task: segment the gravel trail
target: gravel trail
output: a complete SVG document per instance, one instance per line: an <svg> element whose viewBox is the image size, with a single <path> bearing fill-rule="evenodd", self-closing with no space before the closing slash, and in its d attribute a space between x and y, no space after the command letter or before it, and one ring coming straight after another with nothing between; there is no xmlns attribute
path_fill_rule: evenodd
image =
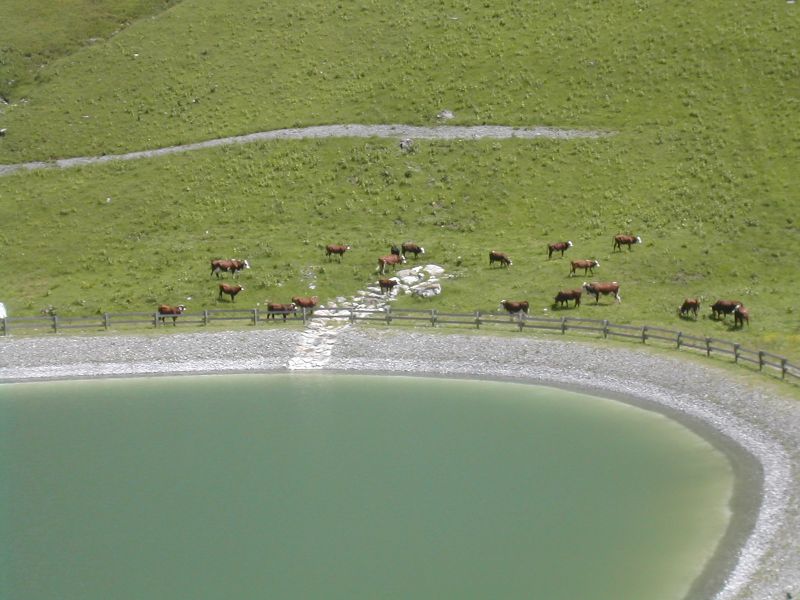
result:
<svg viewBox="0 0 800 600"><path fill-rule="evenodd" d="M737 515L718 551L691 593L689 599L762 600L800 594L800 471L800 404L767 385L757 388L736 379L736 375L708 364L643 350L604 346L594 343L474 334L459 334L350 326L337 327L334 344L320 343L314 332L277 327L250 331L121 336L117 335L0 338L0 382L31 381L59 378L194 373L313 371L321 368L334 372L502 379L581 389L662 412L696 430L728 454L737 470L737 488L732 508Z"/></svg>
<svg viewBox="0 0 800 600"><path fill-rule="evenodd" d="M122 154L72 158L7 165L0 165L0 177L22 170L34 170L54 168L65 168L123 160L134 160L221 146L252 143L265 140L343 137L368 138L372 137L406 139L506 139L515 138L530 139L543 138L560 139L593 138L608 136L611 132L543 127L477 126L440 126L426 127L397 124L381 125L341 124L282 129L215 139L201 142Z"/></svg>

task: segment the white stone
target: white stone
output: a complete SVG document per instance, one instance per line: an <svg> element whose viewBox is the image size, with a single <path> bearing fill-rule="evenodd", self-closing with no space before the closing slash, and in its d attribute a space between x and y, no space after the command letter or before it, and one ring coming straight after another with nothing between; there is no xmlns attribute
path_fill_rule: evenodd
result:
<svg viewBox="0 0 800 600"><path fill-rule="evenodd" d="M433 264L429 264L423 267L425 272L432 276L437 276L442 275L446 270L440 266Z"/></svg>

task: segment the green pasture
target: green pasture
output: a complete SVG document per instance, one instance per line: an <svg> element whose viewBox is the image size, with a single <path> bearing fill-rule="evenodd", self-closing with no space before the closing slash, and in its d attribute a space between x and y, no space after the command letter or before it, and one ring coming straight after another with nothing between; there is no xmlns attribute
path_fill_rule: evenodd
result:
<svg viewBox="0 0 800 600"><path fill-rule="evenodd" d="M501 299L528 299L533 314L551 314L556 291L580 286L585 277L568 278L569 259L595 258L602 264L593 279L620 281L623 303L606 300L555 313L674 328L800 357L799 254L800 65L796 43L799 36L797 5L712 2L679 4L657 1L496 3L438 2L184 2L137 4L141 18L109 38L85 46L78 37L58 43L36 75L11 90L11 105L0 105L0 163L123 152L284 127L353 122L436 125L439 110L453 110L452 124L548 125L614 131L600 139L415 141L413 152L402 152L395 139L348 139L278 141L70 169L21 172L0 178L0 298L12 315L36 314L52 305L61 315L153 310L158 303L184 303L192 310L222 306L208 265L211 257L247 258L252 265L234 306L247 308L312 292L325 300L354 294L376 280L376 259L393 244L412 239L428 249L424 260L442 265L450 276L436 299L401 298L398 305L454 311L493 310ZM739 298L751 309L752 325L740 331L708 318L708 304L719 298ZM706 300L698 321L679 319L675 310L686 296L702 296ZM645 242L631 251L612 252L612 235L623 232L640 235ZM570 239L575 243L563 258L547 259L546 242ZM488 251L507 251L515 263L510 269L489 268ZM324 258L325 243L352 244L342 263ZM15 28L35 3L21 3L0 30ZM17 39L15 52L41 53L41 38ZM61 17L55 11L47 20L53 28Z"/></svg>

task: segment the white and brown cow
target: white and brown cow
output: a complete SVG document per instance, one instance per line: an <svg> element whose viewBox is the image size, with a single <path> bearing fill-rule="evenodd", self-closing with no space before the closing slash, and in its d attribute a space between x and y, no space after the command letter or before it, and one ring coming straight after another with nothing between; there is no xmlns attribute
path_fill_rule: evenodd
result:
<svg viewBox="0 0 800 600"><path fill-rule="evenodd" d="M744 323L746 322L749 328L749 312L747 308L740 304L739 304L733 309L734 319L734 327L743 327Z"/></svg>
<svg viewBox="0 0 800 600"><path fill-rule="evenodd" d="M571 290L562 290L557 293L554 299L553 307L569 307L569 301L571 300L575 302L574 307L577 308L580 304L582 293L582 289L575 289Z"/></svg>
<svg viewBox="0 0 800 600"><path fill-rule="evenodd" d="M697 320L697 318L699 309L702 301L698 298L686 298L683 302L679 309L679 313L681 317L688 317L689 313L692 313Z"/></svg>
<svg viewBox="0 0 800 600"><path fill-rule="evenodd" d="M489 265L490 267L496 262L500 263L501 266L509 267L513 264L509 256L505 253L492 250L489 254Z"/></svg>
<svg viewBox="0 0 800 600"><path fill-rule="evenodd" d="M599 301L600 295L613 295L616 299L617 303L621 303L621 298L619 294L620 284L617 282L594 282L590 283L584 282L582 288L589 294L594 296L596 300L596 305Z"/></svg>
<svg viewBox="0 0 800 600"><path fill-rule="evenodd" d="M723 319L729 314L733 313L737 305L742 306L744 305L738 300L729 300L719 299L711 307L712 318L719 319L721 315Z"/></svg>
<svg viewBox="0 0 800 600"><path fill-rule="evenodd" d="M347 245L333 244L327 244L326 247L326 257L330 258L333 255L337 255L340 261L347 250L351 250L351 246Z"/></svg>
<svg viewBox="0 0 800 600"><path fill-rule="evenodd" d="M573 246L572 241L566 241L562 242L556 242L548 244L548 259L550 259L555 252L560 252L562 257L563 257L565 251Z"/></svg>
<svg viewBox="0 0 800 600"><path fill-rule="evenodd" d="M296 305L293 303L275 303L267 302L267 319L275 319L276 315L282 315L285 322L289 314L294 314L296 311Z"/></svg>
<svg viewBox="0 0 800 600"><path fill-rule="evenodd" d="M378 282L381 292L381 293L386 294L390 293L393 288L399 283L398 279L393 277L394 278L380 278Z"/></svg>
<svg viewBox="0 0 800 600"><path fill-rule="evenodd" d="M415 243L411 242L406 242L401 245L401 252L404 257L408 253L413 253L415 260L417 259L419 254L425 254L425 249Z"/></svg>
<svg viewBox="0 0 800 600"><path fill-rule="evenodd" d="M219 291L218 300L222 300L223 294L230 295L231 302L235 302L235 296L245 289L240 285L232 285L225 283L219 283Z"/></svg>
<svg viewBox="0 0 800 600"><path fill-rule="evenodd" d="M217 274L216 275L218 279L221 272L231 272L233 277L235 277L237 273L244 269L249 269L250 266L247 260L229 259L230 260L222 259L211 259L211 275Z"/></svg>
<svg viewBox="0 0 800 600"><path fill-rule="evenodd" d="M500 304L505 310L511 314L515 314L521 312L527 314L529 307L529 301L517 301L501 300Z"/></svg>
<svg viewBox="0 0 800 600"><path fill-rule="evenodd" d="M405 264L406 258L402 255L391 254L389 255L383 256L378 259L378 270L380 274L385 274L386 265L390 265L394 270L397 264Z"/></svg>
<svg viewBox="0 0 800 600"><path fill-rule="evenodd" d="M163 304L158 307L158 311L159 317L163 325L167 317L172 317L174 327L176 324L177 317L181 315L187 308L183 305L174 306L170 305Z"/></svg>
<svg viewBox="0 0 800 600"><path fill-rule="evenodd" d="M630 252L632 245L642 243L642 237L630 235L620 234L613 237L613 244L612 251L618 249L621 251L621 247L624 245L628 247Z"/></svg>
<svg viewBox="0 0 800 600"><path fill-rule="evenodd" d="M297 308L304 309L312 314L314 309L319 303L319 299L317 296L303 297L299 296L295 296L291 298L292 302Z"/></svg>
<svg viewBox="0 0 800 600"><path fill-rule="evenodd" d="M571 268L569 276L572 276L576 273L577 269L584 268L584 276L589 272L594 275L593 269L599 266L599 261L587 259L588 260L577 260L571 261Z"/></svg>

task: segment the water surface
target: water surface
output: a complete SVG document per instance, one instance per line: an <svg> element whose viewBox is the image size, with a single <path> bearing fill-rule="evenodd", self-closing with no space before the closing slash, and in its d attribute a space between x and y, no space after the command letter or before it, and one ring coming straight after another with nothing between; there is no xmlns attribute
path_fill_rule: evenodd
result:
<svg viewBox="0 0 800 600"><path fill-rule="evenodd" d="M714 551L727 526L734 474L724 455L682 425L659 414L614 401L549 388L499 382L365 376L283 374L150 378L0 385L0 597L17 599L304 598L496 598L680 600Z"/></svg>

